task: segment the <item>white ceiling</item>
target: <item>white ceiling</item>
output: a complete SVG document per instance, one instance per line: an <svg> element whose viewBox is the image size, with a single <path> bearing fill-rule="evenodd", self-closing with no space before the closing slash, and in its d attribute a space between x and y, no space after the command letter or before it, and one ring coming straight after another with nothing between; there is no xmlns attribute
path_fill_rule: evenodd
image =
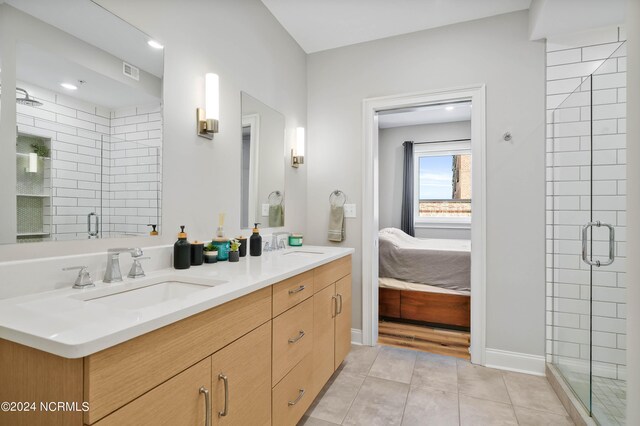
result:
<svg viewBox="0 0 640 426"><path fill-rule="evenodd" d="M380 129L408 126L430 124L436 124L471 120L471 102L460 102L456 103L431 105L419 107L385 111L378 113L378 123Z"/></svg>
<svg viewBox="0 0 640 426"><path fill-rule="evenodd" d="M16 57L16 75L18 80L89 102L93 104L113 109L126 106L150 104L159 100L143 91L110 78L59 56L53 55L28 44L18 43ZM70 91L59 86L64 82L76 85L78 90ZM83 79L86 83L81 85L78 81Z"/></svg>
<svg viewBox="0 0 640 426"><path fill-rule="evenodd" d="M150 37L90 0L5 0L6 3L40 20L50 24L76 37L134 65L160 78L163 74L163 51L152 48L146 44Z"/></svg>
<svg viewBox="0 0 640 426"><path fill-rule="evenodd" d="M529 8L531 0L321 0L261 0L273 15L307 53L315 52L388 37L511 12Z"/></svg>

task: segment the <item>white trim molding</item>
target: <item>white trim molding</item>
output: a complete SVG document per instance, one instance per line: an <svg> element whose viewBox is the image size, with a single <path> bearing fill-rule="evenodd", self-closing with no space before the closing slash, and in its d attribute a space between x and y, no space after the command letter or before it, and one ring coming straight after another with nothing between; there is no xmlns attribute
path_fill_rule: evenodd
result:
<svg viewBox="0 0 640 426"><path fill-rule="evenodd" d="M475 364L485 365L486 273L486 121L485 113L486 105L485 84L434 91L363 99L363 112L362 166L363 174L362 239L362 344L367 345L376 345L378 336L378 231L379 226L378 191L378 111L419 106L436 103L462 101L471 101L473 105L471 123L471 150L473 159L472 182L474 193L472 199L471 260L471 361Z"/></svg>
<svg viewBox="0 0 640 426"><path fill-rule="evenodd" d="M541 355L534 355L488 348L486 350L486 366L493 368L541 376L545 376L545 371L546 363L545 356Z"/></svg>
<svg viewBox="0 0 640 426"><path fill-rule="evenodd" d="M351 329L351 342L352 344L361 345L363 344L362 339L362 330L358 329Z"/></svg>

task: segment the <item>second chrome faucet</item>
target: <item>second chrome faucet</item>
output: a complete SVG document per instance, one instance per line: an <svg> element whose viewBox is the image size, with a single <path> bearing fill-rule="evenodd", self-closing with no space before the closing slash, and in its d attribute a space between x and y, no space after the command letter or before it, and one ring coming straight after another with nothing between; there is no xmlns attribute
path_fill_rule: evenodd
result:
<svg viewBox="0 0 640 426"><path fill-rule="evenodd" d="M134 260L134 267L128 276L135 278L136 277L145 276L139 261L143 253L142 248L115 248L107 250L108 255L107 266L103 282L108 283L120 282L123 280L119 262L119 255L122 253L130 253Z"/></svg>

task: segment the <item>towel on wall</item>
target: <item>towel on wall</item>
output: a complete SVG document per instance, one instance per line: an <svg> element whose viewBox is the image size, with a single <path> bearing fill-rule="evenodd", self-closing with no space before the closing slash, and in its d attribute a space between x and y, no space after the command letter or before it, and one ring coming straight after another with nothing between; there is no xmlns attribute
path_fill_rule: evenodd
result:
<svg viewBox="0 0 640 426"><path fill-rule="evenodd" d="M328 240L334 242L342 242L345 237L344 206L331 206L330 211L329 223L328 236Z"/></svg>
<svg viewBox="0 0 640 426"><path fill-rule="evenodd" d="M281 204L275 205L270 205L269 210L269 227L280 227L284 226L284 217L283 208Z"/></svg>

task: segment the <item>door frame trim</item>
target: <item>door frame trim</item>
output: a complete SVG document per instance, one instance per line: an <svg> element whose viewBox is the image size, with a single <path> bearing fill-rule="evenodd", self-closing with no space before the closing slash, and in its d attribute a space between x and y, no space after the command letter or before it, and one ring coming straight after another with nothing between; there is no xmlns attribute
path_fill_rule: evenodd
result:
<svg viewBox="0 0 640 426"><path fill-rule="evenodd" d="M472 198L471 261L471 361L475 364L485 365L486 359L486 157L486 88L484 83L470 86L381 97L363 99L362 179L363 183L362 231L362 344L372 346L377 343L378 333L378 231L379 224L378 139L378 121L377 112L391 109L404 108L438 102L472 100L471 138L473 163L472 174L472 185L474 193Z"/></svg>

